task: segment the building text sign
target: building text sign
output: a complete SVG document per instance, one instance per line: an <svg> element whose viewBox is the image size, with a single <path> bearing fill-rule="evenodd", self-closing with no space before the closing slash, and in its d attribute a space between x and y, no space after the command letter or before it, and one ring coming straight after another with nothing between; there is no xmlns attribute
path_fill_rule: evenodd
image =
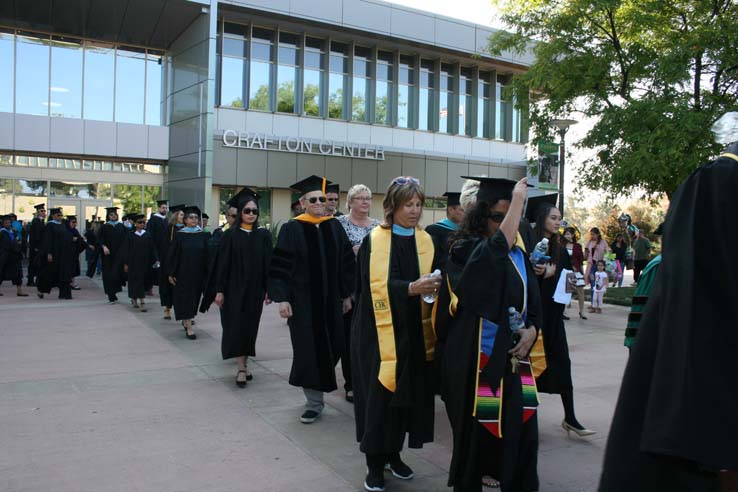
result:
<svg viewBox="0 0 738 492"><path fill-rule="evenodd" d="M253 132L241 132L233 130L224 130L222 140L225 147L259 150L264 150L332 156L348 157L375 160L385 160L385 149L379 145L349 143L330 140L315 139L300 137L293 137L277 136Z"/></svg>

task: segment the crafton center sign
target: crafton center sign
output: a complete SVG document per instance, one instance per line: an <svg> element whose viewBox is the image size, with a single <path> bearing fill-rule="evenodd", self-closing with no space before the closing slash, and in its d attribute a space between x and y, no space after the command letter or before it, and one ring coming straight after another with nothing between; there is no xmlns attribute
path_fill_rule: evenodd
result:
<svg viewBox="0 0 738 492"><path fill-rule="evenodd" d="M278 136L254 132L241 132L234 130L223 130L222 141L224 147L254 150L261 150L322 155L327 156L348 157L373 160L385 160L385 152L383 147L378 145L349 143L345 142L300 137Z"/></svg>

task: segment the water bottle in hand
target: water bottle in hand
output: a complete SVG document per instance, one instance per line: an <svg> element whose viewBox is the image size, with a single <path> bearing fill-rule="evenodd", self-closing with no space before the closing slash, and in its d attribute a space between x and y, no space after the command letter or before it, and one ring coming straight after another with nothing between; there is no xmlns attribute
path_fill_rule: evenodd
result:
<svg viewBox="0 0 738 492"><path fill-rule="evenodd" d="M434 293L427 294L423 294L422 299L423 297L423 301L429 304L433 304L436 301L437 297L437 292L432 292ZM437 269L432 273L430 275L431 278L440 277L441 275L441 271Z"/></svg>
<svg viewBox="0 0 738 492"><path fill-rule="evenodd" d="M530 257L531 262L535 265L542 264L547 262L551 260L551 257L547 255L549 243L549 241L547 238L543 238L535 247Z"/></svg>
<svg viewBox="0 0 738 492"><path fill-rule="evenodd" d="M521 313L518 312L515 307L510 306L508 310L509 316L509 323L510 329L513 334L513 346L517 344L520 338L518 331L523 328L525 328L525 322Z"/></svg>

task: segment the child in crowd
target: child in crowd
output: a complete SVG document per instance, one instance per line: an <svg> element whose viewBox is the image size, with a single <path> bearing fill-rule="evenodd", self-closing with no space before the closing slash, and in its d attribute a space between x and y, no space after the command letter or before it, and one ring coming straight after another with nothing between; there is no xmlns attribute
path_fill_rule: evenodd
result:
<svg viewBox="0 0 738 492"><path fill-rule="evenodd" d="M595 274L595 283L592 292L592 304L589 311L592 313L602 313L603 298L608 286L608 275L606 271L606 264L604 260L599 260L597 263L597 270Z"/></svg>

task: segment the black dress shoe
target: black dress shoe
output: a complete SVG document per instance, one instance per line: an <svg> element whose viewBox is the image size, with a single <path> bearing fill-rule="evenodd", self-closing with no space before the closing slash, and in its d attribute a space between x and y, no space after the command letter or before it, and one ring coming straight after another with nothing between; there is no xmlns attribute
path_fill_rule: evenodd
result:
<svg viewBox="0 0 738 492"><path fill-rule="evenodd" d="M320 415L320 413L313 410L306 410L302 415L299 420L304 424L310 424L316 421L317 419Z"/></svg>
<svg viewBox="0 0 738 492"><path fill-rule="evenodd" d="M347 402L353 403L354 401L354 397L353 390L346 390L345 394L345 398Z"/></svg>
<svg viewBox="0 0 738 492"><path fill-rule="evenodd" d="M386 466L392 473L394 477L404 480L409 480L413 478L414 474L413 470L398 457L393 460L394 461L390 463Z"/></svg>
<svg viewBox="0 0 738 492"><path fill-rule="evenodd" d="M193 333L194 334L186 334L187 339L191 340L195 340L197 339L197 335Z"/></svg>
<svg viewBox="0 0 738 492"><path fill-rule="evenodd" d="M563 315L563 320L567 320L566 321L570 320L570 319L567 315Z"/></svg>
<svg viewBox="0 0 738 492"><path fill-rule="evenodd" d="M239 375L242 373L246 373L246 371L242 370L238 370L237 373L236 379L236 383L238 387L242 388L246 387L248 378L247 376L245 380L239 380Z"/></svg>
<svg viewBox="0 0 738 492"><path fill-rule="evenodd" d="M365 479L364 486L365 490L372 492L383 492L385 489L385 483L384 478L383 471L380 467L379 469L369 469Z"/></svg>
<svg viewBox="0 0 738 492"><path fill-rule="evenodd" d="M82 289L78 286L70 286L71 290L78 291Z"/></svg>

